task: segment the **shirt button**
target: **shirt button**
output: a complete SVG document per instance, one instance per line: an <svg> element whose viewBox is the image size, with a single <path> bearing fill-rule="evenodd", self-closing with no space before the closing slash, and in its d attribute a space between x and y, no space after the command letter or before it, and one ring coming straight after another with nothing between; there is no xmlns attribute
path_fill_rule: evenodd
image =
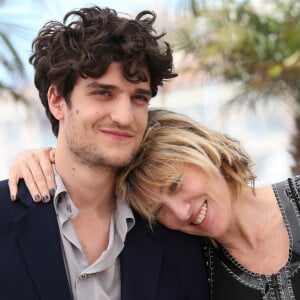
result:
<svg viewBox="0 0 300 300"><path fill-rule="evenodd" d="M82 280L87 280L88 279L88 275L84 273L84 274L79 275L79 280L84 281Z"/></svg>
<svg viewBox="0 0 300 300"><path fill-rule="evenodd" d="M67 205L67 209L68 213L72 213L72 209L71 204L68 203Z"/></svg>

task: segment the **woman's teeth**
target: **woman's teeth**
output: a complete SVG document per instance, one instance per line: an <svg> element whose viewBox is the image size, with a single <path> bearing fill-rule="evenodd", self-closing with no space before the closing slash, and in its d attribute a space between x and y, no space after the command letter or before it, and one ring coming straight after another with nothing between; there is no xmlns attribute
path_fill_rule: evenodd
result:
<svg viewBox="0 0 300 300"><path fill-rule="evenodd" d="M203 221L206 215L208 206L206 200L202 206L201 210L198 216L194 222L193 223L193 224L198 225Z"/></svg>

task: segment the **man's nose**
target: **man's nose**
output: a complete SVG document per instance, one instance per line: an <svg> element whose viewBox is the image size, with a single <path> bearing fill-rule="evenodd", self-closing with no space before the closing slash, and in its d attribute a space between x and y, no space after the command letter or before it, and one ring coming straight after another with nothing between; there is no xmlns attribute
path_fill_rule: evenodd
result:
<svg viewBox="0 0 300 300"><path fill-rule="evenodd" d="M130 97L126 95L123 95L118 97L120 98L114 103L114 107L112 108L111 117L112 121L116 122L117 123L121 126L126 126L131 125L134 119L134 111L132 103Z"/></svg>

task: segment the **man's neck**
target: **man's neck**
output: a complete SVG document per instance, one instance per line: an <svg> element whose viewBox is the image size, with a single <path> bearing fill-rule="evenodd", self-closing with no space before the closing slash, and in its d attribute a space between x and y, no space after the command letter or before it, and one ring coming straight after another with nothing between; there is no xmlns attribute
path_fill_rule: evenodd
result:
<svg viewBox="0 0 300 300"><path fill-rule="evenodd" d="M72 159L72 155L66 155L57 150L55 157L56 165L56 169L63 181L67 191L75 206L79 209L79 213L75 218L71 220L83 251L90 265L96 261L107 248L109 243L109 236L112 214L116 208L115 189L115 177L116 171L103 168L95 168L84 165Z"/></svg>
<svg viewBox="0 0 300 300"><path fill-rule="evenodd" d="M73 160L70 155L66 156L61 154L57 151L55 160L56 162L56 169L59 174L60 175L69 194L76 207L82 210L92 210L111 211L115 204L115 179L116 171L111 169L97 168L93 168L79 163Z"/></svg>

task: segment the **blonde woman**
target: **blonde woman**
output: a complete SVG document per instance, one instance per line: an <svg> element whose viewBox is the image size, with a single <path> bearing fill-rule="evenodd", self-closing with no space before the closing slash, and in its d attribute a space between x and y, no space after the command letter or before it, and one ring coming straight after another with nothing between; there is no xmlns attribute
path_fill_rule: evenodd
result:
<svg viewBox="0 0 300 300"><path fill-rule="evenodd" d="M131 164L119 172L116 190L119 195L148 220L152 227L157 221L172 229L208 239L204 250L209 273L211 299L250 300L264 299L265 300L300 299L300 177L290 178L283 182L264 187L254 188L255 176L252 171L252 160L242 149L238 141L205 127L185 116L164 110L151 110L149 114L148 128L144 136L143 145ZM24 177L20 170L28 170L28 160L25 168L24 154L13 167L11 177L11 188L15 189L15 178ZM33 174L43 171L34 163ZM44 182L48 190L51 186Z"/></svg>

